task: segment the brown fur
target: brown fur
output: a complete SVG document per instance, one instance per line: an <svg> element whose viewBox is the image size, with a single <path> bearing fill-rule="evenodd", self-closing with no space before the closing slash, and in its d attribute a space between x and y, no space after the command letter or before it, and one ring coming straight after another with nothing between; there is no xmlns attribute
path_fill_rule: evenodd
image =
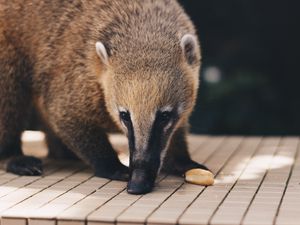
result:
<svg viewBox="0 0 300 225"><path fill-rule="evenodd" d="M151 125L147 118L151 117L150 112L166 105L175 105L182 102L184 110L175 129L184 130L194 105L197 92L200 54L197 48L196 62L189 66L180 46L180 40L184 34L195 34L194 28L190 20L175 0L77 0L71 1L51 0L0 0L0 151L1 155L19 154L20 134L23 130L29 108L33 104L46 126L51 130L50 139L57 138L56 142L71 150L95 169L98 175L120 179L120 174L113 174L114 170L126 170L119 162L106 135L107 131L123 129L116 111L116 103L132 109L140 133L145 132ZM183 156L189 159L185 138L186 132L175 132L177 139L182 140L182 151L176 150L177 146L171 141L168 157L178 161ZM109 65L104 65L96 54L95 44L99 40L105 45L109 56ZM15 146L15 153L7 151L11 146ZM103 174L109 169L112 174Z"/></svg>

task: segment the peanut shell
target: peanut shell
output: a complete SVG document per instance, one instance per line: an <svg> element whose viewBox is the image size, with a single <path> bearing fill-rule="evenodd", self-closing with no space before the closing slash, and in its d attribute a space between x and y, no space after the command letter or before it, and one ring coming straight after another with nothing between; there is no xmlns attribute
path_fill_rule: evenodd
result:
<svg viewBox="0 0 300 225"><path fill-rule="evenodd" d="M196 169L192 169L186 172L185 175L185 180L190 183L199 185L208 186L213 185L214 183L214 175L209 171L197 168Z"/></svg>

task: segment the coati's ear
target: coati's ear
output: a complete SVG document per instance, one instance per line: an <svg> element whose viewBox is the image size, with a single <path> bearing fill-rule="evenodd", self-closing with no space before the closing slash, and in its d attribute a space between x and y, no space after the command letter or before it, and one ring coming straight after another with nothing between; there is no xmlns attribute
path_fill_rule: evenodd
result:
<svg viewBox="0 0 300 225"><path fill-rule="evenodd" d="M103 63L106 65L108 64L108 56L107 51L103 43L101 42L96 42L96 50L97 54Z"/></svg>
<svg viewBox="0 0 300 225"><path fill-rule="evenodd" d="M183 51L185 57L187 61L190 65L192 65L197 62L198 58L198 50L197 39L195 36L195 35L190 34L186 34L182 37L180 45Z"/></svg>

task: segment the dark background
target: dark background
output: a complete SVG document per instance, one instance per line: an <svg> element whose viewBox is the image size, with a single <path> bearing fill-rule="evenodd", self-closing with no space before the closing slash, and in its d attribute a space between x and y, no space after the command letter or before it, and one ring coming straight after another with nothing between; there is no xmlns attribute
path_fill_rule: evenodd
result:
<svg viewBox="0 0 300 225"><path fill-rule="evenodd" d="M299 97L300 75L299 71L300 59L299 47L300 37L299 33L300 25L300 12L299 3L290 0L280 1L258 0L181 0L180 2L191 17L197 28L201 43L203 62L201 72L201 81L198 100L196 108L191 119L191 131L195 133L216 134L282 135L287 134L293 135L300 134L300 102Z"/></svg>

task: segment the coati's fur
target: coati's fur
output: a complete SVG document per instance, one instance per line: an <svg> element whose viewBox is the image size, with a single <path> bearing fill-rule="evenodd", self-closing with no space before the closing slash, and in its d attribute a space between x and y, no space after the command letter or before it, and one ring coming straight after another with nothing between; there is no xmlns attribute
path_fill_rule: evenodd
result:
<svg viewBox="0 0 300 225"><path fill-rule="evenodd" d="M152 189L156 175L160 167L168 171L181 175L188 169L205 167L191 160L187 150L186 133L188 118L194 106L198 87L198 75L200 63L200 52L194 27L187 15L175 0L75 0L71 1L51 0L0 0L0 158L12 157L6 169L17 174L36 175L41 173L41 166L38 160L22 156L20 144L20 134L24 129L32 106L37 111L43 122L50 150L57 149L66 152L71 151L92 167L97 175L113 179L125 180L129 179L128 189L129 193L145 193ZM128 136L130 151L130 170L121 164L107 137L107 131L122 130Z"/></svg>

